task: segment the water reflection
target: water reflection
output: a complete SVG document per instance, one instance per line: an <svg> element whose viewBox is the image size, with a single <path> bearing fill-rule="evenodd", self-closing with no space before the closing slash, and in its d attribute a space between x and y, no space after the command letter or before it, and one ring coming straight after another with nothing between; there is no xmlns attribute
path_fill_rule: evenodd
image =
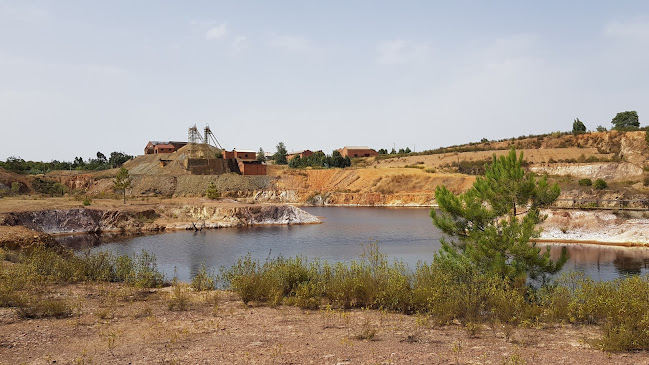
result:
<svg viewBox="0 0 649 365"><path fill-rule="evenodd" d="M551 244L551 255L554 260L560 256L561 248L566 246L569 256L569 260L566 264L563 271L571 270L582 271L593 278L600 280L610 280L621 276L645 274L649 274L649 248L639 247L621 247L586 244Z"/></svg>
<svg viewBox="0 0 649 365"><path fill-rule="evenodd" d="M263 260L281 255L285 257L304 256L311 260L317 258L331 262L347 262L358 259L363 251L362 244L374 240L378 241L380 250L391 260L402 260L413 270L419 261L431 262L440 245L441 232L434 227L429 217L427 208L386 208L312 207L305 210L322 218L324 224L297 226L267 226L212 230L197 232L186 231L149 235L121 236L72 236L59 239L70 247L80 250L105 250L120 255L124 254L133 255L145 250L155 255L160 269L170 278L176 270L180 280L189 281L204 263L209 270L218 271L220 267L229 267L249 252L254 259ZM562 247L566 246L570 258L562 271L581 271L595 280L611 280L621 276L649 273L649 248L633 248L572 244L550 244L552 257L558 259Z"/></svg>

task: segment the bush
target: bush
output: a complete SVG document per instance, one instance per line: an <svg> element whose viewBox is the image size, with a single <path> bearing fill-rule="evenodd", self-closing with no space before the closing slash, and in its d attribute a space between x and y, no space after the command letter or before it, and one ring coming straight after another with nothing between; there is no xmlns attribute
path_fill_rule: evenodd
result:
<svg viewBox="0 0 649 365"><path fill-rule="evenodd" d="M606 182L602 179L597 179L594 183L594 187L599 190L602 190L607 188L608 186Z"/></svg>
<svg viewBox="0 0 649 365"><path fill-rule="evenodd" d="M206 197L209 199L218 199L221 195L221 194L218 190L214 182L210 182L210 183L207 189L206 190Z"/></svg>
<svg viewBox="0 0 649 365"><path fill-rule="evenodd" d="M11 183L11 187L10 189L11 193L15 195L19 194L22 186L23 185L19 182L18 182L15 181Z"/></svg>
<svg viewBox="0 0 649 365"><path fill-rule="evenodd" d="M204 264L202 263L200 271L196 274L192 280L191 286L194 290L198 291L202 291L213 290L216 288L217 279L214 274L210 274L208 273Z"/></svg>
<svg viewBox="0 0 649 365"><path fill-rule="evenodd" d="M579 180L578 183L581 186L592 186L592 180L588 178L584 178Z"/></svg>
<svg viewBox="0 0 649 365"><path fill-rule="evenodd" d="M144 251L139 255L131 256L124 255L116 257L109 253L99 252L94 254L76 255L70 250L55 249L42 246L38 246L24 256L21 268L21 274L31 282L42 283L48 282L59 283L72 283L90 281L124 282L137 287L160 287L165 284L164 275L158 271L155 257Z"/></svg>

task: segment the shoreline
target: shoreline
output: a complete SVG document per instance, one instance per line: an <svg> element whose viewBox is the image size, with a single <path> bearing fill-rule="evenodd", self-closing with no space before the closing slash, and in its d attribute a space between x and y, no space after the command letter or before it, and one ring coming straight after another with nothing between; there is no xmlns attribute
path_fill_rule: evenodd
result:
<svg viewBox="0 0 649 365"><path fill-rule="evenodd" d="M213 202L203 199L185 199L178 201L163 201L143 204L139 202L127 205L107 204L88 207L72 206L64 204L49 206L43 210L24 207L20 210L4 210L0 215L0 232L6 227L19 226L31 230L18 232L13 238L11 233L0 234L0 247L11 241L24 242L43 234L55 237L77 236L93 234L108 235L150 234L185 231L258 226L318 224L323 221L301 208L331 207L344 208L366 207L387 208L431 208L437 205L385 205L329 204L324 205L291 203L287 204L243 203L230 200ZM649 220L643 216L637 219L607 211L548 209L543 212L549 216L541 226L543 232L539 238L531 239L530 242L549 244L567 244L621 247L649 247Z"/></svg>

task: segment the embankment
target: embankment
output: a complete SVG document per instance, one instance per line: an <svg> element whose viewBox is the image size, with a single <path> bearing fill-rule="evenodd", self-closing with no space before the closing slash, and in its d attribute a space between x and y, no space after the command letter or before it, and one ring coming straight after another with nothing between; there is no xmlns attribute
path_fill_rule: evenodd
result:
<svg viewBox="0 0 649 365"><path fill-rule="evenodd" d="M629 211L591 211L569 210L546 210L547 219L541 225L543 231L537 242L572 243L599 244L622 246L649 246L649 220L647 212Z"/></svg>
<svg viewBox="0 0 649 365"><path fill-rule="evenodd" d="M40 232L51 234L94 233L109 232L149 232L167 230L175 230L209 228L236 227L256 225L281 224L301 224L320 223L319 219L297 207L282 205L228 205L212 204L208 205L159 205L152 208L131 209L127 210L115 209L92 209L88 208L52 209L5 213L0 219L0 225L11 226L22 226Z"/></svg>

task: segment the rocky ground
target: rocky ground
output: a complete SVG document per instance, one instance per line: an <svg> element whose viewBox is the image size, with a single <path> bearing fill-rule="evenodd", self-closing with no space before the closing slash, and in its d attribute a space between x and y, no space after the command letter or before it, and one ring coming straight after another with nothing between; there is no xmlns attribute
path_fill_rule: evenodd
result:
<svg viewBox="0 0 649 365"><path fill-rule="evenodd" d="M89 284L55 287L58 297L69 301L73 308L71 317L59 319L21 319L14 309L0 309L0 364L306 364L625 364L649 364L649 353L608 353L600 351L593 344L600 332L596 327L556 326L551 327L535 326L517 329L506 339L502 328L483 327L473 337L459 324L439 326L429 317L363 310L343 311L329 308L307 311L294 307L257 307L244 305L234 294L227 292L193 292L185 287L178 293L173 287L155 290L139 290L116 284ZM178 295L185 297L186 308L179 309Z"/></svg>
<svg viewBox="0 0 649 365"><path fill-rule="evenodd" d="M540 239L547 242L567 242L600 244L622 246L649 246L649 211L616 211L612 210L602 211L556 210L549 210L544 212L548 217L542 225L543 230Z"/></svg>

